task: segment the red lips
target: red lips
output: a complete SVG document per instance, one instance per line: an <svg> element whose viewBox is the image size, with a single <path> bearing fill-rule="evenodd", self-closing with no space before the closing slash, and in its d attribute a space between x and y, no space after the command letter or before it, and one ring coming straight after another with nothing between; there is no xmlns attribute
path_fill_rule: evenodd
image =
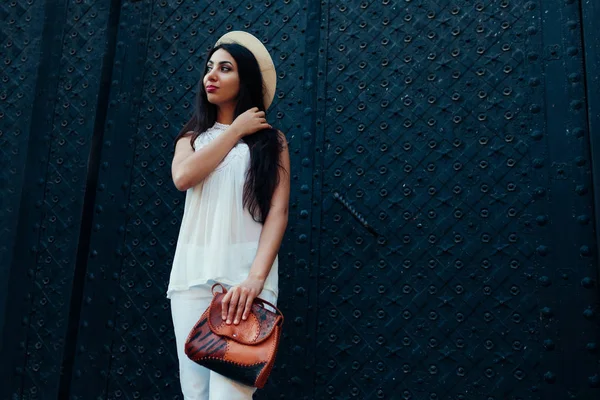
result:
<svg viewBox="0 0 600 400"><path fill-rule="evenodd" d="M208 86L206 86L206 90L208 93L212 93L216 91L218 88L216 86L210 85Z"/></svg>

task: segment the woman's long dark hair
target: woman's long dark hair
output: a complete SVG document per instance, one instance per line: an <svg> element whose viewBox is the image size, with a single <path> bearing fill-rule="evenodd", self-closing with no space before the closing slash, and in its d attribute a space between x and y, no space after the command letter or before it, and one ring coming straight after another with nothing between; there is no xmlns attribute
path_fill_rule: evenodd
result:
<svg viewBox="0 0 600 400"><path fill-rule="evenodd" d="M207 63L214 52L219 49L225 49L237 62L240 85L236 108L234 112L234 119L251 108L256 107L261 111L265 111L263 95L263 80L259 65L255 57L247 48L235 43L228 43L216 46L209 52L202 77L199 82L194 114L175 138L175 144L181 138L189 136L193 147L195 139L201 134L214 125L217 117L217 107L208 101L202 78L207 74ZM279 182L280 154L283 147L278 131L274 129L265 129L253 134L245 136L243 140L250 148L250 166L247 172L243 196L243 204L249 211L255 221L264 223L269 212L273 194Z"/></svg>

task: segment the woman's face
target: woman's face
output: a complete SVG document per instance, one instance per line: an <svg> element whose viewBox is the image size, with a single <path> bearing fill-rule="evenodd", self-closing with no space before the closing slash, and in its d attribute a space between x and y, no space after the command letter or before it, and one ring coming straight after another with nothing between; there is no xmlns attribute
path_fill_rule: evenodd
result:
<svg viewBox="0 0 600 400"><path fill-rule="evenodd" d="M212 54L207 64L207 72L203 79L204 88L209 102L216 105L223 105L236 101L239 91L240 81L236 61L225 49L219 49Z"/></svg>

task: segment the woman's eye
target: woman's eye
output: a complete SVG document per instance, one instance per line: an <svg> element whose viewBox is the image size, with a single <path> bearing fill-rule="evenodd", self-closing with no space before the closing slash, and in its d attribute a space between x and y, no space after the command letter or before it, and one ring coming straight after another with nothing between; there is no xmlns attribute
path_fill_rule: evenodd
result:
<svg viewBox="0 0 600 400"><path fill-rule="evenodd" d="M222 71L228 71L231 69L228 67L222 67Z"/></svg>

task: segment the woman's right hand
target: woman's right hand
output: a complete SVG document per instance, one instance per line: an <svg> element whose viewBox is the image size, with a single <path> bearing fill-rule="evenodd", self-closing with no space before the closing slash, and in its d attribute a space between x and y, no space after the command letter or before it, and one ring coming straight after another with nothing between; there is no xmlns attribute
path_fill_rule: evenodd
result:
<svg viewBox="0 0 600 400"><path fill-rule="evenodd" d="M259 111L258 107L254 107L239 115L233 122L231 126L241 137L247 136L257 132L264 129L272 128L271 124L267 124L266 115L264 111Z"/></svg>

